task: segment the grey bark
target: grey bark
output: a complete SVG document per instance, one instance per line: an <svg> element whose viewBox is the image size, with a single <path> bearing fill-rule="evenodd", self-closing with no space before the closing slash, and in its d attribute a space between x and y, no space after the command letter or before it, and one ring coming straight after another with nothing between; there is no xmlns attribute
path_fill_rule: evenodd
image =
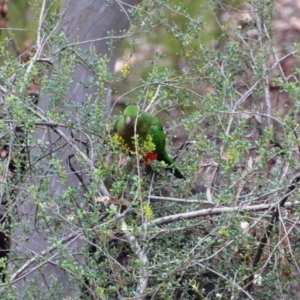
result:
<svg viewBox="0 0 300 300"><path fill-rule="evenodd" d="M16 299L63 299L68 296L73 299L78 296L79 290L78 282L70 277L70 272L58 266L60 255L50 239L57 235L63 245L68 247L68 254L74 261L80 265L84 264L84 259L81 253L86 244L82 238L82 231L65 220L67 215L73 213L74 208L60 208L55 205L55 200L63 194L66 187L60 183L58 175L48 176L49 162L45 159L40 166L42 170L39 176L32 175L28 180L38 185L42 177L49 176L51 182L49 191L50 199L45 199L30 197L25 193L17 197L15 219L18 224L26 224L15 227L12 236L10 271L12 275L12 282L16 292ZM116 35L120 35L120 31L128 29L130 22L128 16L126 4L134 5L141 1L130 0L120 3L116 1L94 0L79 1L75 0L64 0L61 11L63 15L61 25L63 30L70 42L93 40L108 36L107 32L113 30ZM86 94L96 92L96 86L86 90L79 82L89 81L92 75L89 71L82 66L78 66L73 75L67 98L79 103L87 100ZM67 174L67 186L76 186L80 185L78 178L74 175L67 162L68 156L74 154L74 148L69 143L58 156ZM40 219L36 217L37 209L41 213L42 205L48 201L53 202L53 207L45 207L45 213L50 214L62 225L60 230L55 231L55 222L51 221L49 232L45 231ZM85 49L94 46L99 55L109 52L106 39L95 42L85 43L80 46ZM49 141L50 145L58 138L57 133L48 129L36 131L36 138L45 141ZM117 58L122 39L117 39L114 43L114 49L110 59L109 68L112 73ZM40 100L39 107L46 111L49 98L45 95ZM71 133L67 130L63 130L64 135L69 139ZM33 149L31 155L39 154L39 149ZM81 117L73 115L74 119L79 121ZM34 293L27 293L30 288ZM50 151L51 146L44 151ZM77 200L82 200L80 194ZM65 110L71 110L67 106ZM57 295L60 289L60 296Z"/></svg>

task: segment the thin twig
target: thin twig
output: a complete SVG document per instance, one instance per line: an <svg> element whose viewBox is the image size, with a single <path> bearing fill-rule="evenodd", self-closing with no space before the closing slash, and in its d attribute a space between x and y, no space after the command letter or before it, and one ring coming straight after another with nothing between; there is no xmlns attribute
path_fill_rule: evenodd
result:
<svg viewBox="0 0 300 300"><path fill-rule="evenodd" d="M80 231L74 232L72 232L72 233L61 240L56 244L45 250L37 254L29 260L13 274L12 275L10 278L10 284L12 284L17 281L16 280L16 279L20 280L19 275L25 271L29 266L38 260L42 257L43 257L47 254L57 249L58 245L57 247L58 244L61 245L76 237L78 238L82 233L81 229ZM1 286L7 285L5 284L0 285Z"/></svg>
<svg viewBox="0 0 300 300"><path fill-rule="evenodd" d="M279 211L281 207L289 207L295 204L299 204L300 202L298 201L293 202L295 203L290 202L286 202L290 195L295 192L297 185L297 184L300 180L300 174L296 175L292 181L292 184L288 189L286 193L282 199L275 205L275 209L272 215L270 222L267 227L263 236L260 240L259 244L255 253L254 256L252 264L253 270L255 270L255 268L258 264L260 260L265 246L267 242L268 238L270 238L272 230L279 217ZM254 276L254 271L245 281L245 288L248 292L252 289Z"/></svg>

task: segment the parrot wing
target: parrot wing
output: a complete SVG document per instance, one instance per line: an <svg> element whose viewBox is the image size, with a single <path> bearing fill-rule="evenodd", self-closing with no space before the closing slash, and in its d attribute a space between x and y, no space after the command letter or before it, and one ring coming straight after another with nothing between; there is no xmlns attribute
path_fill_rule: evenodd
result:
<svg viewBox="0 0 300 300"><path fill-rule="evenodd" d="M113 127L113 131L114 133L118 132L118 127L121 123L121 122L123 119L124 118L123 115L120 115L116 120L114 123Z"/></svg>
<svg viewBox="0 0 300 300"><path fill-rule="evenodd" d="M157 122L154 122L149 129L149 133L147 133L151 136L154 146L155 144L155 152L159 153L157 154L159 155L165 152L166 150L165 134L164 133L162 124L157 120Z"/></svg>
<svg viewBox="0 0 300 300"><path fill-rule="evenodd" d="M156 151L158 155L157 158L158 161L163 161L170 166L173 170L173 174L178 178L185 178L181 172L175 164L173 160L168 154L166 150L166 145L165 136L161 122L157 119L152 125L150 129L149 134L151 135L153 143L154 143L156 148L155 153Z"/></svg>

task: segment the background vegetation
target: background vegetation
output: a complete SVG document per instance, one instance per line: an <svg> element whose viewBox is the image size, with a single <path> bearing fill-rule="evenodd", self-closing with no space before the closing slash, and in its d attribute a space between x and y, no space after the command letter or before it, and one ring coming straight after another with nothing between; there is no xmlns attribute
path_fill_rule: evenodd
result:
<svg viewBox="0 0 300 300"><path fill-rule="evenodd" d="M84 1L68 7L64 1L58 13L59 2L38 1L3 1L0 6L1 24L0 109L1 165L1 261L2 283L0 287L1 299L281 299L299 299L299 156L299 46L297 41L300 29L300 5L293 1L163 1L102 1L95 9ZM123 152L111 136L111 128L116 116L129 103L137 103L140 108L157 114L165 125L169 152L176 156L176 161L187 180L176 179L159 163L153 161L153 172L144 173L137 157ZM114 16L109 24L102 16L102 12Z"/></svg>

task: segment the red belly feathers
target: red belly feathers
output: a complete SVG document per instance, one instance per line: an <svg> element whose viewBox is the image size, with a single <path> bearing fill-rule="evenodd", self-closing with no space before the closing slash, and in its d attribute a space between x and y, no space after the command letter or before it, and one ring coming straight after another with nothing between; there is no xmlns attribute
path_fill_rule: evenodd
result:
<svg viewBox="0 0 300 300"><path fill-rule="evenodd" d="M158 154L154 152L149 152L143 157L144 159L144 165L147 166L149 162L149 161L156 160L158 156ZM136 152L135 149L135 148L133 145L131 148L130 146L130 151L135 152Z"/></svg>

